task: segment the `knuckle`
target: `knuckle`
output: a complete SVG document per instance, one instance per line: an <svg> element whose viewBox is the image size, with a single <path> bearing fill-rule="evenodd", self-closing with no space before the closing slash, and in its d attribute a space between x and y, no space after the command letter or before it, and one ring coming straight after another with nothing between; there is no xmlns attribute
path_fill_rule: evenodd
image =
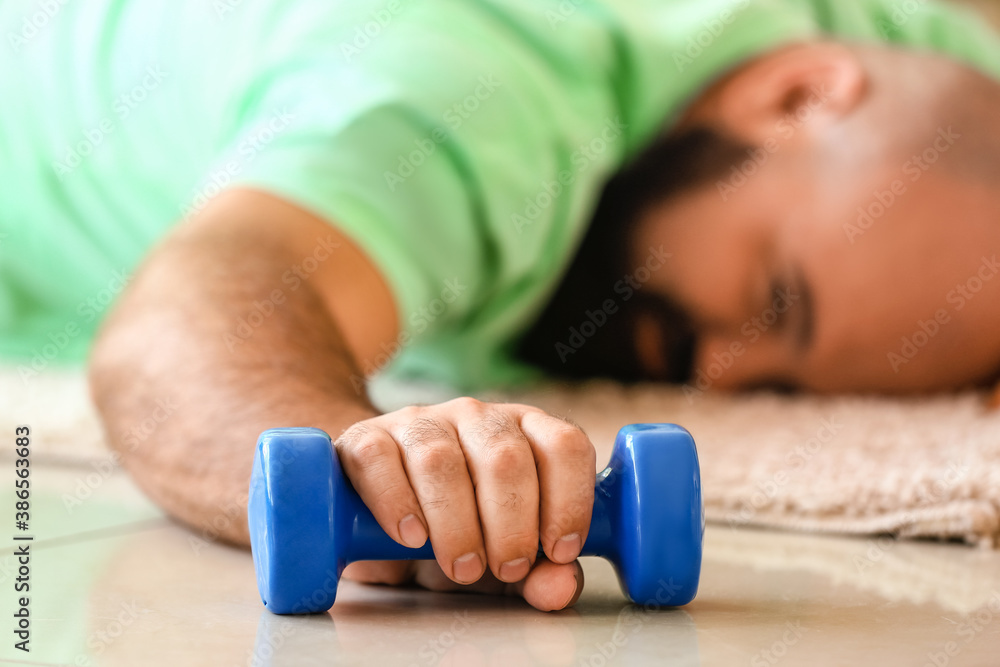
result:
<svg viewBox="0 0 1000 667"><path fill-rule="evenodd" d="M531 457L523 442L506 440L484 444L483 460L487 467L494 472L506 472L513 473L519 471L528 461Z"/></svg>
<svg viewBox="0 0 1000 667"><path fill-rule="evenodd" d="M486 413L477 425L474 439L480 442L482 461L493 473L519 474L525 471L529 465L533 465L533 456L526 437L521 430L517 421L510 412L500 409L493 409Z"/></svg>
<svg viewBox="0 0 1000 667"><path fill-rule="evenodd" d="M538 551L538 531L518 530L520 531L504 533L502 542L497 544L490 544L490 537L486 538L488 552L487 557L500 562L506 561L519 556L526 556L533 561Z"/></svg>
<svg viewBox="0 0 1000 667"><path fill-rule="evenodd" d="M401 430L400 443L406 451L414 450L418 451L427 447L435 441L450 441L454 438L441 421L431 417L422 416L414 419Z"/></svg>
<svg viewBox="0 0 1000 667"><path fill-rule="evenodd" d="M439 480L453 480L466 471L465 459L460 452L453 447L438 443L421 447L419 450L414 450L413 462L417 464L422 475L432 475Z"/></svg>
<svg viewBox="0 0 1000 667"><path fill-rule="evenodd" d="M381 439L377 437L369 436L356 441L350 451L350 455L353 461L362 467L366 468L370 468L382 465L387 457Z"/></svg>
<svg viewBox="0 0 1000 667"><path fill-rule="evenodd" d="M433 544L442 546L442 553L446 552L461 555L470 551L480 551L484 546L483 536L477 524L473 523L440 529L431 537Z"/></svg>
<svg viewBox="0 0 1000 667"><path fill-rule="evenodd" d="M531 555L534 556L538 546L538 530L531 530L529 531L521 531L515 532L510 535L510 539L513 544L525 546L532 552Z"/></svg>
<svg viewBox="0 0 1000 667"><path fill-rule="evenodd" d="M446 526L431 524L430 529L430 539L434 547L436 556L450 563L455 557L471 552L485 552L485 541L479 525L475 520L450 524Z"/></svg>
<svg viewBox="0 0 1000 667"><path fill-rule="evenodd" d="M448 521L450 522L435 521L433 517L450 516L454 513L450 511L453 507L453 498L446 494L442 494L420 499L420 508L428 518L428 527L431 539L435 546L449 546L457 542L464 544L470 540L472 535L478 534L478 526L460 522Z"/></svg>
<svg viewBox="0 0 1000 667"><path fill-rule="evenodd" d="M334 443L338 449L348 449L352 447L355 442L364 437L372 431L372 427L365 422L357 422L344 430Z"/></svg>
<svg viewBox="0 0 1000 667"><path fill-rule="evenodd" d="M359 465L364 467L368 467L385 459L386 455L382 433L366 426L358 426L350 428L338 441L338 450L342 450L346 456Z"/></svg>
<svg viewBox="0 0 1000 667"><path fill-rule="evenodd" d="M525 445L527 441L517 421L511 413L500 408L493 408L486 412L479 421L476 427L475 434L476 438L482 441L485 446L489 447L499 443L517 442Z"/></svg>
<svg viewBox="0 0 1000 667"><path fill-rule="evenodd" d="M477 411L481 410L484 404L479 400L468 396L456 398L448 402L447 405L461 411Z"/></svg>
<svg viewBox="0 0 1000 667"><path fill-rule="evenodd" d="M512 491L507 491L500 497L491 500L498 508L508 512L519 513L525 508L526 502L523 495Z"/></svg>
<svg viewBox="0 0 1000 667"><path fill-rule="evenodd" d="M584 432L578 428L568 423L556 429L549 438L551 447L557 452L559 456L570 456L574 457L585 456L590 456L593 452L593 448Z"/></svg>
<svg viewBox="0 0 1000 667"><path fill-rule="evenodd" d="M580 424L570 417L565 415L559 414L552 414L551 416L557 419L564 424L583 433L584 433L584 429Z"/></svg>
<svg viewBox="0 0 1000 667"><path fill-rule="evenodd" d="M397 410L393 413L396 418L404 422L410 422L417 419L425 409L423 407L415 405L407 405Z"/></svg>
<svg viewBox="0 0 1000 667"><path fill-rule="evenodd" d="M400 500L400 489L392 460L372 441L364 441L362 445L355 449L350 456L361 477L353 481L369 492L375 491L375 496L367 504L392 509L393 504L398 505Z"/></svg>

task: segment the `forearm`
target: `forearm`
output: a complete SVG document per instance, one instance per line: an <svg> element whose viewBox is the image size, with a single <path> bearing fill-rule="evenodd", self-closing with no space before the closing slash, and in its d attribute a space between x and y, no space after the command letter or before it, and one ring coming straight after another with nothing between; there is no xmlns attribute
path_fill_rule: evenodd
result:
<svg viewBox="0 0 1000 667"><path fill-rule="evenodd" d="M93 396L105 426L108 442L141 487L171 515L212 536L247 545L246 498L255 442L260 432L273 426L320 426L336 437L345 427L377 413L350 380L360 376L344 338L319 293L305 280L293 290L281 277L300 257L267 237L198 232L173 238L150 257L104 327L92 353L90 375ZM268 300L275 309L259 326L237 330L239 322Z"/></svg>

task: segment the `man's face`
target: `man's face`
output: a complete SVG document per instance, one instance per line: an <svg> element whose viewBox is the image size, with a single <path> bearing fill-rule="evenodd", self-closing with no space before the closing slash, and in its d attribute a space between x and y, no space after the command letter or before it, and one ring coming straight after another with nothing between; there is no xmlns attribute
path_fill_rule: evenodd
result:
<svg viewBox="0 0 1000 667"><path fill-rule="evenodd" d="M649 210L639 225L630 251L635 264L661 243L673 256L664 268L654 274L646 289L678 305L692 321L697 337L692 381L704 389L779 384L823 391L916 391L950 388L994 378L1000 366L1000 217L998 195L983 184L960 181L934 162L961 140L960 128L944 128L926 140L926 151L899 163L849 170L837 164L821 164L807 148L771 144L772 151L759 151L715 182L703 184ZM638 355L654 377L664 375L663 326L653 316L639 316L636 332Z"/></svg>

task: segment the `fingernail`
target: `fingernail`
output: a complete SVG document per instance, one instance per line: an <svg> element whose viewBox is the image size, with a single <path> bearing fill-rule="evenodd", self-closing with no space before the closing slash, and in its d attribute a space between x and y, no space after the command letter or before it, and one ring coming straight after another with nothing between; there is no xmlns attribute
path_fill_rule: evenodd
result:
<svg viewBox="0 0 1000 667"><path fill-rule="evenodd" d="M566 536L557 541L553 549L553 558L556 563L568 563L575 559L580 554L581 548L580 534L574 533Z"/></svg>
<svg viewBox="0 0 1000 667"><path fill-rule="evenodd" d="M583 574L578 565L577 567L578 572L574 572L575 588L573 593L570 597L560 608L562 609L571 606L577 602L582 592L582 580Z"/></svg>
<svg viewBox="0 0 1000 667"><path fill-rule="evenodd" d="M424 526L414 514L409 514L398 523L399 534L405 545L411 548L417 548L421 547L426 543L428 536Z"/></svg>
<svg viewBox="0 0 1000 667"><path fill-rule="evenodd" d="M456 559L453 564L453 573L454 579L460 583L467 584L475 583L483 574L483 563L478 553L470 552Z"/></svg>
<svg viewBox="0 0 1000 667"><path fill-rule="evenodd" d="M502 581L510 583L519 581L527 575L530 567L529 558L524 557L505 562L500 566L499 573L499 577Z"/></svg>

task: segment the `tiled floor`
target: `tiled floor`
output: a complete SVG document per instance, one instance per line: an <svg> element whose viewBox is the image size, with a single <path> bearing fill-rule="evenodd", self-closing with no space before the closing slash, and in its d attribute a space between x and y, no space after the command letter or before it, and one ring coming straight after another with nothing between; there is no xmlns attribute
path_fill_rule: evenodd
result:
<svg viewBox="0 0 1000 667"><path fill-rule="evenodd" d="M0 659L4 664L91 665L310 665L314 664L399 665L581 665L597 667L610 664L727 665L833 665L1000 666L1000 554L958 546L834 538L709 527L701 592L695 602L682 610L644 612L625 604L610 567L602 561L586 559L587 589L575 609L555 614L536 613L519 600L367 587L344 582L332 614L313 617L275 617L263 609L256 592L251 559L247 552L212 544L170 522L138 492L124 473L91 466L41 467L34 470L31 623L31 653L15 651L10 619L4 625ZM13 614L15 565L8 547L0 557L0 612L6 620ZM12 468L0 465L0 507L13 507Z"/></svg>

